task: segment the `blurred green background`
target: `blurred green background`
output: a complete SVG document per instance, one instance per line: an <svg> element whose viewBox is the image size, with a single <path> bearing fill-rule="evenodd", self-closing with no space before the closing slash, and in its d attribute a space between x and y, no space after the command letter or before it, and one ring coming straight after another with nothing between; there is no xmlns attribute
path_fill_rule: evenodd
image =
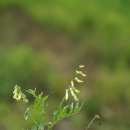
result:
<svg viewBox="0 0 130 130"><path fill-rule="evenodd" d="M33 0L0 0L0 130L19 130L24 127L26 128L31 126L31 122L25 123L23 116L24 106L19 103L17 105L12 98L12 93L15 84L21 85L23 89L25 89L37 87L38 91L44 91L44 93L50 95L49 101L54 109L62 97L65 89L68 85L73 75L73 71L77 68L79 64L83 64L87 66L87 76L85 84L81 89L81 96L82 100L85 100L85 106L81 113L63 121L56 126L55 130L84 130L88 123L95 114L100 114L102 118L102 124L100 127L96 121L90 130L129 130L130 126L130 85L129 87L130 81L130 0L111 0L107 1L103 0L81 0L83 1L75 0L41 0L37 1Z"/></svg>

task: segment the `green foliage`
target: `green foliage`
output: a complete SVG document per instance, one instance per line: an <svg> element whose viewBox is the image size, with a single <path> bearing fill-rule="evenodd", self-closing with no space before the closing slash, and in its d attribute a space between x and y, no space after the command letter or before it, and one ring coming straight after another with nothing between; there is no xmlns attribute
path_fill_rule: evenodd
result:
<svg viewBox="0 0 130 130"><path fill-rule="evenodd" d="M97 113L101 113L101 105L102 105L98 99L93 97L89 98L84 104L84 109L87 109L86 115L90 117L91 118Z"/></svg>
<svg viewBox="0 0 130 130"><path fill-rule="evenodd" d="M39 26L40 25L47 28L49 28L55 32L66 34L68 34L67 38L71 37L70 42L75 45L75 39L79 40L80 45L76 49L80 48L79 53L75 51L79 59L82 57L86 57L93 61L97 61L106 66L113 68L119 62L123 59L129 67L130 55L129 33L130 27L130 14L129 16L130 8L129 10L130 2L127 0L112 0L108 1L98 0L100 1L93 0L89 0L81 2L78 0L71 0L62 1L58 0L54 1L53 0L47 1L34 1L36 0L27 1L23 0L23 1L14 0L8 1L10 0L0 0L0 9L5 11L9 7L14 7L24 13L30 18L31 17L33 21L37 22ZM71 39L74 39L72 43ZM43 42L45 41L40 41Z"/></svg>
<svg viewBox="0 0 130 130"><path fill-rule="evenodd" d="M42 92L39 94L37 94L36 87L33 91L33 89L30 89L26 90L26 92L33 96L34 100L33 103L29 104L26 109L24 115L25 120L28 120L30 117L34 124L34 125L31 130L44 130L46 126L49 129L47 130L52 130L52 129L57 122L58 124L58 122L66 117L68 117L79 112L80 112L81 108L82 110L83 104L79 105L80 104L80 100L77 97L77 95L80 91L74 87L76 83L78 84L83 82L83 80L81 80L81 78L87 76L81 71L76 71L74 79L72 80L70 85L68 89L66 89L65 95L62 100L60 104L57 109L53 113L52 119L50 120L47 119L47 108L48 100L47 102L48 96L43 95L43 92ZM14 90L13 93L14 94L13 98L17 101L23 100L24 101L25 99L28 101L28 99L26 99L26 96L21 90L21 88L17 85L16 85ZM34 115L34 112L36 112L36 114L41 116L42 117L40 121L38 122L33 115ZM80 65L79 68L80 69L84 67L83 65ZM74 97L70 100L70 96ZM28 104L28 102L26 102L24 103ZM24 98L23 96L24 94ZM66 97L67 95L67 99ZM68 101L69 100L71 101Z"/></svg>
<svg viewBox="0 0 130 130"><path fill-rule="evenodd" d="M13 86L17 83L18 83L26 87L22 87L24 88L28 88L25 86L36 86L38 85L51 87L52 86L56 86L56 84L54 83L58 83L60 87L62 84L63 79L58 75L51 64L49 66L49 60L44 53L44 55L43 55L40 53L35 52L32 48L26 45L22 45L24 46L20 46L8 49L4 49L0 51L0 74L0 80L1 84L0 91L0 97L5 100L10 100L12 90L13 90L12 86ZM54 76L55 77L55 82L53 82L50 82L54 80Z"/></svg>
<svg viewBox="0 0 130 130"><path fill-rule="evenodd" d="M23 1L12 0L12 1L5 0L1 0L0 2L0 6L1 10L13 5L17 8L21 9L34 20L43 25L45 25L52 28L52 29L59 30L63 30L68 32L79 33L75 31L84 30L82 31L88 30L92 30L100 28L100 30L103 30L105 25L105 29L109 31L110 35L112 34L111 29L116 31L119 27L119 31L120 33L123 31L128 31L128 29L126 28L129 23L130 18L128 14L129 14L129 8L130 2L118 1L117 0L105 2L103 0L99 0L98 2L95 0L91 1L89 0L81 2L79 0L75 0L69 1L70 0L62 1L58 0L54 1L53 0L47 1L34 1L36 0L27 1L23 0ZM110 26L110 31L109 29Z"/></svg>
<svg viewBox="0 0 130 130"><path fill-rule="evenodd" d="M0 90L0 96L1 100L11 100L11 96L12 88L16 83L21 85L23 90L34 86L41 86L37 89L41 90L43 86L47 92L50 90L60 97L63 90L61 86L65 86L64 79L68 78L65 74L66 67L62 67L62 65L74 64L78 62L87 63L89 68L88 72L90 73L90 81L88 78L88 83L90 87L85 89L84 96L97 95L101 102L85 98L88 102L84 111L87 113L92 113L99 108L103 114L105 108L110 109L104 115L108 114L114 121L107 124L103 129L129 129L129 122L130 118L128 117L130 98L129 80L130 56L130 40L129 36L130 32L130 0L111 0L107 1L101 0L89 0L85 1L73 0L67 0L63 1L59 0L42 0L44 1L26 0L0 0L1 23L0 40L0 81L1 85ZM8 122L8 126L4 123L4 129L1 124L1 129L18 130L22 121L18 118L16 114L11 111L3 117L3 112L7 113L5 110L12 108L13 104L6 105L4 109L2 103L0 105L2 113L1 114L1 122ZM67 59L62 64L60 63L59 67L64 74L64 78L56 74L56 70L53 66L57 61L62 63L62 59ZM46 45L48 50L52 52L51 55L55 55L57 52L57 48L62 50L63 57L54 57L50 58L50 53L46 55ZM58 40L48 43L46 36L50 38L54 36L56 39L60 39L61 44L57 44ZM120 122L118 128L114 128L115 120ZM30 46L41 48L41 52L31 48ZM39 34L44 37L45 36L44 40L34 35L39 35ZM12 126L14 120L18 121L16 125ZM26 46L20 46L25 41ZM86 118L85 114L79 116L85 118ZM57 102L54 96L53 102ZM109 114L114 111L113 115ZM7 46L4 50L3 46ZM65 45L62 48L62 43ZM107 70L103 69L105 66ZM100 102L102 106L100 107ZM19 112L17 112L19 116Z"/></svg>
<svg viewBox="0 0 130 130"><path fill-rule="evenodd" d="M52 122L53 125L60 121L62 119L66 117L70 116L79 112L81 111L79 110L81 110L83 105L82 104L80 107L78 102L74 104L73 101L72 103L63 107L64 108L61 107L56 111L53 113L53 117Z"/></svg>
<svg viewBox="0 0 130 130"><path fill-rule="evenodd" d="M130 94L129 96L130 88L128 85L130 82L129 78L130 76L130 72L127 68L123 69L117 68L119 69L112 71L108 71L106 68L103 72L101 71L99 72L97 76L97 80L96 80L94 85L95 87L96 95L99 95L100 92L102 95L100 98L100 102L101 101L105 104L111 104L111 102L114 103L118 103L123 106L125 105L123 104L129 104L130 100ZM98 84L98 88L96 87ZM105 89L104 87L105 85Z"/></svg>

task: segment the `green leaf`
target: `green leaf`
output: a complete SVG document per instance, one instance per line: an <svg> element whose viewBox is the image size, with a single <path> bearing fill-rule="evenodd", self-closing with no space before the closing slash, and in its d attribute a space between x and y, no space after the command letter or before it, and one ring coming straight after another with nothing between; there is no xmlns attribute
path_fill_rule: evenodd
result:
<svg viewBox="0 0 130 130"><path fill-rule="evenodd" d="M75 113L79 112L82 108L83 106L83 102L79 107L79 103L76 103L74 110Z"/></svg>
<svg viewBox="0 0 130 130"><path fill-rule="evenodd" d="M25 91L32 95L36 98L37 98L36 93L36 87L33 91L33 89L29 89Z"/></svg>
<svg viewBox="0 0 130 130"><path fill-rule="evenodd" d="M31 130L38 130L36 126L34 125Z"/></svg>
<svg viewBox="0 0 130 130"><path fill-rule="evenodd" d="M43 96L43 92L41 92L38 97L41 98Z"/></svg>
<svg viewBox="0 0 130 130"><path fill-rule="evenodd" d="M61 119L62 107L61 107L56 111L54 111L53 116L52 122L55 122Z"/></svg>
<svg viewBox="0 0 130 130"><path fill-rule="evenodd" d="M41 124L39 124L39 126L38 130L44 130L44 126L41 122Z"/></svg>
<svg viewBox="0 0 130 130"><path fill-rule="evenodd" d="M70 110L70 105L67 105L63 108L62 112L62 116L66 116L68 114L68 110Z"/></svg>
<svg viewBox="0 0 130 130"><path fill-rule="evenodd" d="M47 105L46 99L47 101L48 96L45 96L43 99L41 96L37 96L39 97L35 99L33 107L36 111L42 114L45 113Z"/></svg>

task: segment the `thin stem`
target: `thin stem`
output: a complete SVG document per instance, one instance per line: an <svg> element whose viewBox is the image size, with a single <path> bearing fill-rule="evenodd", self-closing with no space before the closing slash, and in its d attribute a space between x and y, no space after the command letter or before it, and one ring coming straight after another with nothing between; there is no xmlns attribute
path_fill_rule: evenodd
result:
<svg viewBox="0 0 130 130"><path fill-rule="evenodd" d="M62 105L64 101L65 97L64 96L58 108L59 109Z"/></svg>
<svg viewBox="0 0 130 130"><path fill-rule="evenodd" d="M52 130L52 127L48 126L48 130Z"/></svg>
<svg viewBox="0 0 130 130"><path fill-rule="evenodd" d="M99 115L95 115L90 122L86 128L86 130L88 130L94 122L96 120L100 120L100 116Z"/></svg>
<svg viewBox="0 0 130 130"><path fill-rule="evenodd" d="M32 116L33 115L29 114L30 117L36 126L39 128L39 125L38 124Z"/></svg>

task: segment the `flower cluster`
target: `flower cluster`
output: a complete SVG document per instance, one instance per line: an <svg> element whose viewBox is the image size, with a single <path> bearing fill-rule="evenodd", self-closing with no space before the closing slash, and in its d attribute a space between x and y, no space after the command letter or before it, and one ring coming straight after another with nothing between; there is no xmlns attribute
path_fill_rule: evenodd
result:
<svg viewBox="0 0 130 130"><path fill-rule="evenodd" d="M75 84L78 83L83 83L83 80L81 80L82 77L86 77L87 75L80 70L76 70L75 76L73 80L72 80L70 85L68 89L66 89L65 98L66 102L68 100L69 96L69 91L70 93L74 99L74 100L78 102L79 100L77 96L78 92L79 94L80 92L77 88L76 90ZM84 68L84 65L80 65L79 68L80 69Z"/></svg>
<svg viewBox="0 0 130 130"><path fill-rule="evenodd" d="M14 91L13 92L14 96L13 97L16 101L20 101L21 100L25 102L26 103L28 103L28 99L27 99L25 94L22 93L21 88L20 86L16 85Z"/></svg>
<svg viewBox="0 0 130 130"><path fill-rule="evenodd" d="M68 88L66 89L65 94L61 102L58 107L53 113L52 119L50 120L48 120L47 108L48 102L48 95L46 96L43 95L43 91L39 94L37 94L36 89L29 89L25 91L30 94L34 97L34 102L30 102L32 103L26 105L27 107L25 112L24 115L25 120L27 120L29 118L33 121L34 125L31 130L43 130L45 129L52 130L55 125L56 124L61 120L65 118L73 115L81 111L81 110L83 106L83 102L81 105L80 100L77 95L81 92L77 89L77 87L78 85L84 82L83 79L83 77L87 76L86 74L82 72L82 70L84 67L84 65L80 65L79 68L75 72L74 78L70 81L70 84ZM13 98L17 101L21 101L21 100L26 103L28 103L29 102L25 94L21 91L21 87L17 85L16 85L14 90L13 93ZM40 117L38 121L32 116L37 112ZM88 129L95 119L99 119L99 117L97 116L95 116L90 123L87 128ZM70 97L71 96L73 100L67 101ZM25 130L24 128L23 130ZM27 128L26 130L28 130Z"/></svg>

